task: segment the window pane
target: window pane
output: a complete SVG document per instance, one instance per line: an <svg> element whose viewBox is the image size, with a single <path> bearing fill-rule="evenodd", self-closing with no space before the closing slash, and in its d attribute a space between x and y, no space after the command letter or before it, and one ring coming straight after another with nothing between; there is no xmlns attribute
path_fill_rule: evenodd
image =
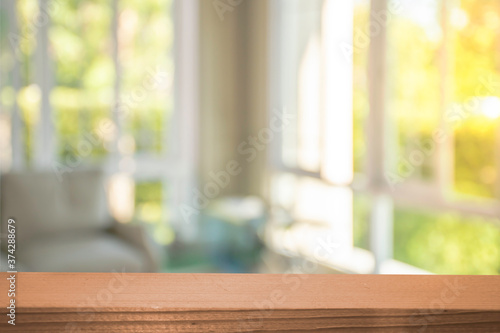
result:
<svg viewBox="0 0 500 333"><path fill-rule="evenodd" d="M390 125L396 128L396 141L389 142L396 153L396 165L390 166L404 180L412 178L428 180L434 177L436 171L433 167L434 154L429 149L429 142L432 142L433 133L439 126L441 111L440 60L439 52L443 36L440 20L441 0L396 3L388 8L387 44L388 92L388 107L390 115Z"/></svg>
<svg viewBox="0 0 500 333"><path fill-rule="evenodd" d="M30 29L39 12L38 1L34 0L20 0L15 3L17 26L17 31L11 35L10 42L16 44L14 53L19 62L20 70L19 76L20 84L16 99L20 114L21 120L20 136L24 151L24 155L20 158L25 161L27 166L31 165L33 158L33 146L35 129L39 118L41 96L39 86L35 84L35 69L34 58L36 46L36 34L33 34ZM10 93L6 92L7 96Z"/></svg>
<svg viewBox="0 0 500 333"><path fill-rule="evenodd" d="M282 107L290 114L294 115L290 124L284 129L282 144L282 159L285 165L289 167L299 168L309 171L318 172L320 168L321 146L321 138L322 104L321 87L323 75L322 60L321 29L321 11L323 4L322 0L305 1L297 0L282 0L281 28L280 43L282 43L280 53L280 90Z"/></svg>
<svg viewBox="0 0 500 333"><path fill-rule="evenodd" d="M369 241L370 213L372 208L371 201L369 196L358 193L354 193L353 202L353 246L361 248L368 250L370 250Z"/></svg>
<svg viewBox="0 0 500 333"><path fill-rule="evenodd" d="M446 274L500 274L500 220L489 220L478 217L462 217L454 213L437 213L399 208L395 210L394 223L394 258L407 263L435 273Z"/></svg>
<svg viewBox="0 0 500 333"><path fill-rule="evenodd" d="M88 1L57 1L57 10L53 10L52 20L49 32L50 51L53 63L54 86L50 96L57 139L57 156L64 161L87 161L101 158L107 154L106 146L109 145L109 127L103 127L104 121L109 121L111 109L114 101L113 90L115 76L112 58L112 42L111 37L113 12L109 2L92 0Z"/></svg>
<svg viewBox="0 0 500 333"><path fill-rule="evenodd" d="M147 224L156 242L160 244L166 245L170 243L174 240L174 234L173 230L169 224L170 216L168 208L164 204L165 200L168 195L164 189L165 188L162 182L156 181L150 182L137 182L135 186L135 217L139 222L143 222Z"/></svg>
<svg viewBox="0 0 500 333"><path fill-rule="evenodd" d="M162 184L159 182L140 182L136 183L135 190L135 216L143 222L155 224L160 222L162 218Z"/></svg>
<svg viewBox="0 0 500 333"><path fill-rule="evenodd" d="M319 231L322 235L335 239L339 246L336 250L337 255L343 255L352 250L353 242L353 216L359 212L353 211L353 195L352 190L346 187L332 186L316 178L300 177L290 173L276 173L272 180L273 220L282 226L293 225L302 228L304 232L311 230ZM308 240L304 240L301 245L306 246ZM364 230L358 230L359 234L363 234Z"/></svg>
<svg viewBox="0 0 500 333"><path fill-rule="evenodd" d="M455 137L454 146L454 166L455 170L454 177L454 188L457 192L468 195L490 198L498 197L497 179L498 175L498 166L495 161L498 157L498 121L493 121L480 116L474 116L457 126L454 132Z"/></svg>
<svg viewBox="0 0 500 333"><path fill-rule="evenodd" d="M119 19L118 36L119 46L118 53L122 72L120 85L121 89L120 101L123 120L124 132L131 135L135 141L136 152L160 153L167 149L168 139L173 108L172 82L173 74L173 56L172 52L173 40L172 0L151 1L124 0L119 2Z"/></svg>
<svg viewBox="0 0 500 333"><path fill-rule="evenodd" d="M453 103L449 110L448 119L454 129L454 189L463 194L486 197L498 197L498 161L498 128L500 112L500 92L498 88L500 81L500 56L498 52L498 48L500 21L500 3L496 1L477 1L463 0L455 6L450 8L448 19L453 38L454 63L452 68L453 84Z"/></svg>
<svg viewBox="0 0 500 333"><path fill-rule="evenodd" d="M10 168L12 159L11 148L11 121L15 96L13 85L13 79L14 53L8 37L11 31L10 27L11 23L9 19L7 2L0 2L0 171L6 171Z"/></svg>
<svg viewBox="0 0 500 333"><path fill-rule="evenodd" d="M358 173L363 172L364 168L366 149L365 122L369 111L367 67L369 46L369 38L370 34L369 27L370 1L366 0L356 0L354 10L354 25L352 50L353 56L353 123L354 168L354 171Z"/></svg>

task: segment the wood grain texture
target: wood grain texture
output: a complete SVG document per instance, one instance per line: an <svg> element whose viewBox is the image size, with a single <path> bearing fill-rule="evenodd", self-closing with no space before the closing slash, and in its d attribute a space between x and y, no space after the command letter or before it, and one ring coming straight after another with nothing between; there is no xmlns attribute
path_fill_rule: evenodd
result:
<svg viewBox="0 0 500 333"><path fill-rule="evenodd" d="M332 331L363 332L500 332L500 276L448 276L344 275L257 275L207 274L59 273L18 273L16 284L16 327L7 324L7 273L0 273L1 331L42 332L169 332L254 332L307 331L328 332Z"/></svg>

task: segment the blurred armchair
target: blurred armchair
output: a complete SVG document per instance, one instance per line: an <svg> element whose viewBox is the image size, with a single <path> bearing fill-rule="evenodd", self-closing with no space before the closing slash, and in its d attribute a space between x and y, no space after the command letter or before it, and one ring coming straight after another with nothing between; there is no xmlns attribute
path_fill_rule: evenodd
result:
<svg viewBox="0 0 500 333"><path fill-rule="evenodd" d="M8 219L13 218L16 222L16 257L18 270L40 272L107 272L114 271L137 272L150 272L157 271L158 257L142 226L117 223L109 214L105 191L104 176L100 170L76 170L66 174L61 181L52 172L34 173L9 173L1 176L0 206L2 227L2 256L6 256L7 244L6 240Z"/></svg>

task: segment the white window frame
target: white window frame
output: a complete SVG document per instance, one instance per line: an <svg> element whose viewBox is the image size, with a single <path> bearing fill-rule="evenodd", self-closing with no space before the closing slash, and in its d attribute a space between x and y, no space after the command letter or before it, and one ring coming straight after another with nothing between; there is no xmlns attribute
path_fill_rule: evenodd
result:
<svg viewBox="0 0 500 333"><path fill-rule="evenodd" d="M174 22L174 44L173 48L174 66L174 111L169 130L168 137L164 141L169 143L169 147L164 146L164 151L159 154L134 154L136 167L132 177L137 181L161 181L163 185L163 193L171 193L169 198L164 195L163 208L172 212L170 217L182 238L193 232L189 227L181 223L175 224L175 221L181 221L178 209L179 203L188 201L189 190L196 185L196 167L197 157L199 98L198 79L199 55L198 49L199 41L199 4L197 0L172 0L172 18ZM52 112L49 97L53 80L52 66L48 51L48 37L49 23L40 25L36 34L37 47L34 55L37 72L35 82L39 85L42 94L40 118L36 128L36 139L34 143L33 170L52 170L53 163L56 159L56 143L52 120ZM12 131L11 141L12 149L12 157L11 170L22 170L27 168L24 159L24 145L22 137L23 126L18 105L14 102L11 125ZM116 76L114 89L115 95L114 107L116 107L120 93L120 79L121 73L117 48L118 0L113 0L112 41L113 45L112 54ZM102 163L102 167L110 174L118 172L118 163L122 156L116 148ZM9 31L17 34L17 29L15 1L7 1L1 4L7 6L11 17ZM13 83L16 96L20 89L20 60L16 58L13 67ZM122 124L117 117L117 113L110 109L110 114L117 128L118 135L115 136L113 144L115 148L122 132ZM38 0L39 8L45 8L51 0Z"/></svg>
<svg viewBox="0 0 500 333"><path fill-rule="evenodd" d="M366 267L358 267L357 273L409 273L416 274L425 272L415 267L393 260L393 213L395 205L438 211L454 211L464 215L473 215L498 219L500 215L499 200L487 199L478 201L454 200L449 199L452 194L451 180L447 173L452 162L452 144L441 144L435 154L435 161L438 166L436 179L432 182L416 181L409 179L393 188L387 181L387 176L394 154L387 133L394 134L394 129L388 121L388 113L386 103L386 69L387 25L374 21L374 14L386 10L388 0L370 0L370 22L381 29L371 37L368 59L369 66L368 83L370 112L366 124L367 152L365 174L354 174L353 181L346 185L355 192L370 194L372 201L369 234L371 257L353 247L353 260L363 261ZM271 0L270 20L271 34L269 47L270 71L270 111L278 106L285 107L286 99L282 92L279 69L284 59L280 54L284 52L283 41L283 33L293 37L293 27L283 30L283 16L278 14L285 12L279 0ZM274 140L269 159L274 173L290 173L300 177L310 177L322 180L327 184L336 187L345 185L329 181L318 172L311 172L297 168L291 168L282 163L282 139ZM356 271L344 263L336 262L329 262L330 266L339 267L344 271ZM440 129L446 131L445 125L440 123ZM440 112L444 112L444 102Z"/></svg>

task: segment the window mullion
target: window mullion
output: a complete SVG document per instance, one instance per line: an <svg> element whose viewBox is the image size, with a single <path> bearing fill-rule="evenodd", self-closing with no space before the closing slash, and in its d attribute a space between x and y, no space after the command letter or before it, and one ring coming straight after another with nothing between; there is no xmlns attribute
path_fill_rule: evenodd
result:
<svg viewBox="0 0 500 333"><path fill-rule="evenodd" d="M180 210L181 203L191 205L193 198L192 190L197 187L196 170L198 146L199 84L199 63L198 59L199 31L199 5L197 0L174 0L174 60L175 67L174 112L174 124L178 126L178 131L173 132L180 147L180 159L174 167L179 175L173 182L182 186L173 185L175 189L172 195L170 203L172 208L173 216L172 220L180 221L176 227L181 238L185 240L193 240L196 236L196 230L195 223L183 220L183 216Z"/></svg>
<svg viewBox="0 0 500 333"><path fill-rule="evenodd" d="M12 159L12 168L15 170L23 169L25 166L25 151L23 143L23 129L24 125L22 120L21 111L17 101L17 97L21 87L21 83L20 62L21 52L19 43L19 39L13 37L10 41L14 58L12 83L14 91L14 96L15 96L12 108L11 131ZM13 1L7 1L6 3L9 13L9 30L13 36L19 36L19 29L17 19L17 13L16 6L17 2Z"/></svg>
<svg viewBox="0 0 500 333"><path fill-rule="evenodd" d="M388 143L394 138L388 136L394 133L390 130L388 114L386 104L386 88L387 84L386 77L387 70L386 61L387 31L387 21L379 22L374 17L387 17L383 13L387 13L387 0L372 0L370 11L370 26L379 27L370 34L369 65L369 100L370 110L367 123L368 137L368 161L367 170L370 189L374 194L370 222L370 248L375 258L375 273L380 273L382 263L392 257L393 235L393 202L391 197L383 194L387 189L386 172L392 158Z"/></svg>
<svg viewBox="0 0 500 333"><path fill-rule="evenodd" d="M50 101L50 96L52 81L52 73L49 52L48 30L50 22L50 17L48 14L48 2L51 0L39 0L39 6L37 40L35 59L36 69L36 81L41 93L40 119L36 129L36 139L34 143L34 164L35 168L50 168L54 158L54 145L52 115Z"/></svg>
<svg viewBox="0 0 500 333"><path fill-rule="evenodd" d="M443 142L439 142L435 162L435 167L437 171L437 175L436 180L438 188L438 193L442 196L452 189L454 169L453 163L454 147L454 139L453 130L449 124L445 121L446 110L449 100L450 72L449 68L452 55L449 50L450 34L450 30L448 24L449 4L443 0L441 3L441 9L440 18L443 36L439 54L440 89L440 104L441 110L439 126L442 134L448 138Z"/></svg>
<svg viewBox="0 0 500 333"><path fill-rule="evenodd" d="M114 66L115 79L114 86L114 99L111 111L112 113L111 118L116 126L116 130L113 139L111 154L110 158L108 160L108 170L114 173L119 170L118 166L121 158L121 154L118 148L118 143L123 134L123 115L119 113L120 104L121 84L122 72L119 59L118 23L119 17L118 0L113 0L112 5L113 15L111 28L112 30L111 36L112 40L112 59Z"/></svg>

